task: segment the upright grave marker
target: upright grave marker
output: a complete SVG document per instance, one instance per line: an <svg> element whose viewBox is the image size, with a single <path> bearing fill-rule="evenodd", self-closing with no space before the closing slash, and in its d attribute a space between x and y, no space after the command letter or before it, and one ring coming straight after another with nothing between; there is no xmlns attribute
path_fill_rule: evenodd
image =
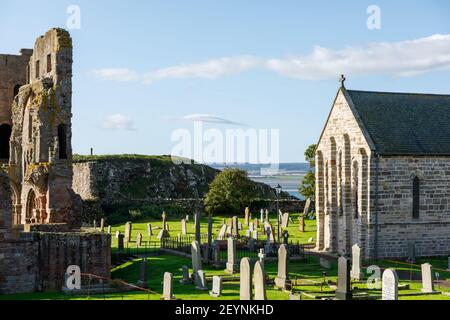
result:
<svg viewBox="0 0 450 320"><path fill-rule="evenodd" d="M252 300L252 281L250 263L250 259L248 258L242 258L240 264L240 300Z"/></svg>
<svg viewBox="0 0 450 320"><path fill-rule="evenodd" d="M382 300L398 300L398 277L396 271L392 269L387 269L383 272L382 279Z"/></svg>
<svg viewBox="0 0 450 320"><path fill-rule="evenodd" d="M258 260L255 264L254 271L254 289L255 291L254 300L267 300L266 289L266 279L263 264L259 261Z"/></svg>
<svg viewBox="0 0 450 320"><path fill-rule="evenodd" d="M174 300L175 297L173 295L173 282L172 284L173 277L172 273L167 272L166 271L164 275L163 290L163 300Z"/></svg>
<svg viewBox="0 0 450 320"><path fill-rule="evenodd" d="M350 261L344 257L340 257L338 260L338 285L337 289L335 293L335 298L338 300L351 300L352 298L351 286L350 273Z"/></svg>
<svg viewBox="0 0 450 320"><path fill-rule="evenodd" d="M201 250L200 245L198 241L193 241L191 245L191 257L192 261L193 277L192 277L195 283L197 283L197 275L198 271L202 269L202 263Z"/></svg>
<svg viewBox="0 0 450 320"><path fill-rule="evenodd" d="M433 279L433 272L431 264L427 263L425 263L421 265L422 280L422 287L421 291L424 293L435 293Z"/></svg>
<svg viewBox="0 0 450 320"><path fill-rule="evenodd" d="M225 273L226 272L230 274L234 274L236 270L237 266L236 257L236 241L234 238L230 237L227 241L227 260Z"/></svg>
<svg viewBox="0 0 450 320"><path fill-rule="evenodd" d="M131 222L127 222L125 225L125 231L124 238L125 242L130 242L131 238L132 230L132 224Z"/></svg>
<svg viewBox="0 0 450 320"><path fill-rule="evenodd" d="M221 296L222 290L222 277L218 276L213 276L212 290L209 292L210 296L217 298Z"/></svg>
<svg viewBox="0 0 450 320"><path fill-rule="evenodd" d="M181 221L181 230L182 235L187 235L187 226L186 221L187 220L183 219Z"/></svg>
<svg viewBox="0 0 450 320"><path fill-rule="evenodd" d="M352 278L359 281L362 277L363 276L361 272L361 260L362 262L361 255L361 250L357 243L352 246L352 261L351 278Z"/></svg>
<svg viewBox="0 0 450 320"><path fill-rule="evenodd" d="M282 289L286 289L288 278L288 254L287 247L285 244L281 244L279 248L278 253L278 271L277 276L275 279L275 286Z"/></svg>

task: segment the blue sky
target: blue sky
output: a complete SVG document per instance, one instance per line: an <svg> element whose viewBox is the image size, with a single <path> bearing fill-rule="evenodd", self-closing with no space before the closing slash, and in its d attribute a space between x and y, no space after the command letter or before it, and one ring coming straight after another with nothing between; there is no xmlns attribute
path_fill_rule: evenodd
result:
<svg viewBox="0 0 450 320"><path fill-rule="evenodd" d="M215 121L204 126L221 129L239 127L238 122L257 129L280 129L280 161L285 162L304 161L303 153L308 145L317 141L339 85L337 76L343 72L347 77L346 88L363 90L450 93L450 19L450 1L440 1L255 1L61 1L0 1L0 53L17 53L20 48L33 47L34 39L53 26L65 27L69 16L66 11L69 5L78 5L81 10L81 29L70 30L74 41L73 124L73 151L85 155L92 146L96 153L170 154L174 144L171 140L172 131L181 128L192 130L194 124L184 117L196 115L209 115ZM366 11L369 5L377 5L381 11L381 30L368 30L366 23L369 16ZM122 81L116 81L119 74Z"/></svg>

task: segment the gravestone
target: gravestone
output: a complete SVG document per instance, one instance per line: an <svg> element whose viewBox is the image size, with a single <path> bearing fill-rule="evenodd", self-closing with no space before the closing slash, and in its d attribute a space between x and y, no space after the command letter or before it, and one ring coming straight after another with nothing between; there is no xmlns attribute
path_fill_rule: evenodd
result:
<svg viewBox="0 0 450 320"><path fill-rule="evenodd" d="M253 222L254 228L256 230L260 229L259 228L259 221L256 217Z"/></svg>
<svg viewBox="0 0 450 320"><path fill-rule="evenodd" d="M160 231L157 236L157 239L169 238L170 236L169 231L167 229L164 229L160 230Z"/></svg>
<svg viewBox="0 0 450 320"><path fill-rule="evenodd" d="M187 235L187 226L186 221L187 220L183 219L181 221L181 230L182 235Z"/></svg>
<svg viewBox="0 0 450 320"><path fill-rule="evenodd" d="M234 238L230 237L227 241L227 260L225 272L226 272L230 274L234 274L237 268L236 255L236 241Z"/></svg>
<svg viewBox="0 0 450 320"><path fill-rule="evenodd" d="M249 224L249 222L251 218L250 217L250 211L248 207L245 208L244 221L244 223L247 227Z"/></svg>
<svg viewBox="0 0 450 320"><path fill-rule="evenodd" d="M111 234L111 226L109 225L107 229L107 233L110 234Z"/></svg>
<svg viewBox="0 0 450 320"><path fill-rule="evenodd" d="M105 222L104 218L101 218L100 223L100 232L103 233L104 233Z"/></svg>
<svg viewBox="0 0 450 320"><path fill-rule="evenodd" d="M363 275L361 272L361 260L362 262L361 254L361 250L357 243L352 246L352 261L351 278L359 281L360 280L362 279Z"/></svg>
<svg viewBox="0 0 450 320"><path fill-rule="evenodd" d="M218 276L214 276L213 278L212 285L212 289L209 294L210 294L210 296L217 298L221 296L222 290L222 277Z"/></svg>
<svg viewBox="0 0 450 320"><path fill-rule="evenodd" d="M189 215L186 215L185 218L186 222L189 222Z"/></svg>
<svg viewBox="0 0 450 320"><path fill-rule="evenodd" d="M305 218L302 214L299 218L299 231L301 232L305 232Z"/></svg>
<svg viewBox="0 0 450 320"><path fill-rule="evenodd" d="M238 229L239 231L243 230L243 226L242 223L238 223Z"/></svg>
<svg viewBox="0 0 450 320"><path fill-rule="evenodd" d="M321 267L325 268L326 269L331 269L331 263L328 259L321 257L320 256L319 260Z"/></svg>
<svg viewBox="0 0 450 320"><path fill-rule="evenodd" d="M167 230L167 216L165 212L164 210L161 216L162 220L162 229Z"/></svg>
<svg viewBox="0 0 450 320"><path fill-rule="evenodd" d="M232 219L232 223L231 234L233 237L239 236L239 229L238 225L239 225L238 221L238 217L236 216L235 215Z"/></svg>
<svg viewBox="0 0 450 320"><path fill-rule="evenodd" d="M213 267L217 269L221 267L220 254L220 246L218 242L215 242L213 245Z"/></svg>
<svg viewBox="0 0 450 320"><path fill-rule="evenodd" d="M132 233L132 224L131 222L127 222L125 225L125 229L124 240L126 242L130 242Z"/></svg>
<svg viewBox="0 0 450 320"><path fill-rule="evenodd" d="M288 265L289 259L288 254L287 247L285 244L281 244L278 250L278 271L277 276L275 279L275 286L282 289L286 289L287 285L288 277Z"/></svg>
<svg viewBox="0 0 450 320"><path fill-rule="evenodd" d="M351 300L352 298L351 286L350 273L350 260L344 257L340 257L338 260L338 283L337 288L335 294L335 298L338 300Z"/></svg>
<svg viewBox="0 0 450 320"><path fill-rule="evenodd" d="M148 236L150 237L153 236L152 227L152 226L149 222L147 225Z"/></svg>
<svg viewBox="0 0 450 320"><path fill-rule="evenodd" d="M408 255L407 262L410 263L414 264L416 261L415 244L415 242L411 241L409 242L408 243Z"/></svg>
<svg viewBox="0 0 450 320"><path fill-rule="evenodd" d="M147 260L145 257L141 259L140 273L140 277L138 283L139 286L143 288L148 288L147 273Z"/></svg>
<svg viewBox="0 0 450 320"><path fill-rule="evenodd" d="M307 198L305 204L305 206L303 212L303 216L307 216L310 210L311 204L311 198Z"/></svg>
<svg viewBox="0 0 450 320"><path fill-rule="evenodd" d="M97 229L97 223L95 219L93 221L93 227L96 231Z"/></svg>
<svg viewBox="0 0 450 320"><path fill-rule="evenodd" d="M258 238L258 232L256 229L254 232L253 230L252 237L252 238L256 240L257 242Z"/></svg>
<svg viewBox="0 0 450 320"><path fill-rule="evenodd" d="M172 283L173 277L172 273L167 272L166 271L164 275L163 290L163 300L174 300L175 297L173 295L173 285Z"/></svg>
<svg viewBox="0 0 450 320"><path fill-rule="evenodd" d="M119 252L123 252L124 250L124 235L120 234L120 233L119 231L118 238L118 250Z"/></svg>
<svg viewBox="0 0 450 320"><path fill-rule="evenodd" d="M197 275L198 271L202 269L202 264L201 249L200 245L198 241L193 241L191 245L191 255L192 261L193 277L192 277L195 283L197 283Z"/></svg>
<svg viewBox="0 0 450 320"><path fill-rule="evenodd" d="M204 291L208 290L206 282L206 276L203 270L198 270L197 274L196 289Z"/></svg>
<svg viewBox="0 0 450 320"><path fill-rule="evenodd" d="M189 272L189 267L185 265L183 266L182 267L182 274L183 276L181 280L180 281L181 284L186 284L191 283L191 280Z"/></svg>
<svg viewBox="0 0 450 320"><path fill-rule="evenodd" d="M252 300L252 281L250 263L250 259L248 258L242 258L240 264L240 300Z"/></svg>
<svg viewBox="0 0 450 320"><path fill-rule="evenodd" d="M263 222L264 222L264 210L262 209L260 209L260 221Z"/></svg>
<svg viewBox="0 0 450 320"><path fill-rule="evenodd" d="M422 280L422 287L421 291L424 293L435 293L434 289L433 276L433 272L431 264L427 263L425 263L421 265Z"/></svg>
<svg viewBox="0 0 450 320"><path fill-rule="evenodd" d="M255 292L254 296L254 300L267 300L266 289L266 278L263 264L259 261L258 260L255 264L254 269L254 288Z"/></svg>
<svg viewBox="0 0 450 320"><path fill-rule="evenodd" d="M281 215L282 227L284 228L288 228L289 224L289 213L285 213Z"/></svg>
<svg viewBox="0 0 450 320"><path fill-rule="evenodd" d="M259 261L262 267L264 268L266 255L264 251L264 249L260 249L258 255Z"/></svg>
<svg viewBox="0 0 450 320"><path fill-rule="evenodd" d="M227 225L225 224L223 224L220 229L217 239L218 240L225 240L227 237Z"/></svg>
<svg viewBox="0 0 450 320"><path fill-rule="evenodd" d="M264 247L265 252L270 253L272 251L271 244L271 228L269 227L266 228L266 232L267 238L266 243Z"/></svg>
<svg viewBox="0 0 450 320"><path fill-rule="evenodd" d="M137 247L141 247L142 245L142 234L140 233L138 233L136 240L136 245Z"/></svg>
<svg viewBox="0 0 450 320"><path fill-rule="evenodd" d="M383 272L382 279L382 300L398 300L398 277L396 271L392 269L387 269Z"/></svg>
<svg viewBox="0 0 450 320"><path fill-rule="evenodd" d="M121 234L119 230L118 229L115 233L115 237L118 238L119 238L120 233Z"/></svg>
<svg viewBox="0 0 450 320"><path fill-rule="evenodd" d="M265 211L265 218L264 222L268 223L270 221L269 218L269 212L267 208Z"/></svg>
<svg viewBox="0 0 450 320"><path fill-rule="evenodd" d="M254 224L255 223L251 222L250 221L248 231L253 232L254 230Z"/></svg>
<svg viewBox="0 0 450 320"><path fill-rule="evenodd" d="M266 232L266 236L267 234L269 238L269 241L273 243L274 241L275 243L275 236L272 225L269 223L265 223L264 228ZM266 230L269 229L270 229L270 233Z"/></svg>

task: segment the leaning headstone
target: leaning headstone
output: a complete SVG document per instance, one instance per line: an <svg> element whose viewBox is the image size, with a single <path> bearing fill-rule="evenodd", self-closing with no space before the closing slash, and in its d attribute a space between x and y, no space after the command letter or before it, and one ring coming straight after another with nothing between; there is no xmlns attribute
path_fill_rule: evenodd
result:
<svg viewBox="0 0 450 320"><path fill-rule="evenodd" d="M152 231L152 226L149 222L147 225L148 236L150 237L153 236L153 231L152 233L153 229Z"/></svg>
<svg viewBox="0 0 450 320"><path fill-rule="evenodd" d="M338 261L338 285L335 294L335 298L338 300L351 300L352 298L351 286L350 273L350 261L344 257L340 257Z"/></svg>
<svg viewBox="0 0 450 320"><path fill-rule="evenodd" d="M205 291L208 290L206 282L206 276L203 270L198 270L197 275L196 288L199 290Z"/></svg>
<svg viewBox="0 0 450 320"><path fill-rule="evenodd" d="M143 257L141 261L140 272L140 278L138 282L138 285L143 288L148 288L147 273L147 258Z"/></svg>
<svg viewBox="0 0 450 320"><path fill-rule="evenodd" d="M331 269L331 263L328 259L321 257L319 258L319 262L321 266L322 267L326 269Z"/></svg>
<svg viewBox="0 0 450 320"><path fill-rule="evenodd" d="M281 244L279 248L278 253L278 273L276 278L275 279L275 286L282 289L286 289L287 285L288 277L288 260L289 262L288 255L287 247L285 244Z"/></svg>
<svg viewBox="0 0 450 320"><path fill-rule="evenodd" d="M107 229L107 233L110 234L111 234L111 225L109 225Z"/></svg>
<svg viewBox="0 0 450 320"><path fill-rule="evenodd" d="M234 238L230 237L227 241L227 259L226 268L225 272L226 272L230 274L234 274L237 268L236 255L236 241Z"/></svg>
<svg viewBox="0 0 450 320"><path fill-rule="evenodd" d="M299 218L299 231L301 232L305 232L305 219L304 215L301 215Z"/></svg>
<svg viewBox="0 0 450 320"><path fill-rule="evenodd" d="M387 269L383 272L382 279L382 300L398 300L398 277L396 271L392 269Z"/></svg>
<svg viewBox="0 0 450 320"><path fill-rule="evenodd" d="M209 294L210 294L210 296L217 298L221 296L222 290L222 277L218 276L214 276L213 278L212 285L212 289Z"/></svg>
<svg viewBox="0 0 450 320"><path fill-rule="evenodd" d="M181 280L180 281L181 284L187 284L191 282L189 271L189 267L185 265L182 268L182 276L183 276Z"/></svg>
<svg viewBox="0 0 450 320"><path fill-rule="evenodd" d="M254 269L254 288L255 292L254 296L254 300L267 300L266 289L266 279L263 264L259 261L258 260L255 264Z"/></svg>
<svg viewBox="0 0 450 320"><path fill-rule="evenodd" d="M136 240L136 245L137 247L141 247L142 245L142 234L140 233L138 233Z"/></svg>
<svg viewBox="0 0 450 320"><path fill-rule="evenodd" d="M132 224L131 222L127 222L125 225L125 229L124 238L125 242L130 242L132 233Z"/></svg>
<svg viewBox="0 0 450 320"><path fill-rule="evenodd" d="M197 284L197 275L198 271L202 269L202 263L201 250L200 245L198 241L193 241L191 245L191 253L192 263L193 275L193 279Z"/></svg>
<svg viewBox="0 0 450 320"><path fill-rule="evenodd" d="M242 258L240 264L240 300L252 300L252 281L250 263L250 259L248 258Z"/></svg>
<svg viewBox="0 0 450 320"><path fill-rule="evenodd" d="M174 300L175 297L173 295L173 285L172 283L173 277L172 273L167 272L166 271L164 275L163 290L163 300Z"/></svg>
<svg viewBox="0 0 450 320"><path fill-rule="evenodd" d="M421 265L422 280L422 287L421 291L424 293L434 293L433 272L431 264L427 263L425 263Z"/></svg>
<svg viewBox="0 0 450 320"><path fill-rule="evenodd" d="M182 235L187 235L187 226L186 221L187 220L183 219L181 221L181 230Z"/></svg>
<svg viewBox="0 0 450 320"><path fill-rule="evenodd" d="M361 272L361 260L362 262L361 255L361 250L358 244L356 244L352 246L352 261L351 278L359 281L362 277L363 276Z"/></svg>
<svg viewBox="0 0 450 320"><path fill-rule="evenodd" d="M101 218L100 223L100 232L104 233L105 223L105 219L103 218Z"/></svg>
<svg viewBox="0 0 450 320"><path fill-rule="evenodd" d="M305 204L305 206L303 212L303 216L309 215L308 214L310 210L311 204L311 198L307 198Z"/></svg>

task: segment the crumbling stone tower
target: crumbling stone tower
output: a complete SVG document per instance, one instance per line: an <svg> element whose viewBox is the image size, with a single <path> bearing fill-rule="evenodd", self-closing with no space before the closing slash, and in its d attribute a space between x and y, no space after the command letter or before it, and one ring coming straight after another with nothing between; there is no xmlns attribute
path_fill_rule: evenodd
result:
<svg viewBox="0 0 450 320"><path fill-rule="evenodd" d="M12 120L12 128L9 160L11 181L13 192L14 220L16 224L25 224L28 230L47 224L64 224L69 227L74 226L79 219L76 210L79 206L77 197L72 190L71 112L72 84L72 41L68 32L62 29L52 29L36 40L35 47L27 65L21 64L26 69L20 70L26 77L26 84L20 87L14 99L11 112Z"/></svg>

